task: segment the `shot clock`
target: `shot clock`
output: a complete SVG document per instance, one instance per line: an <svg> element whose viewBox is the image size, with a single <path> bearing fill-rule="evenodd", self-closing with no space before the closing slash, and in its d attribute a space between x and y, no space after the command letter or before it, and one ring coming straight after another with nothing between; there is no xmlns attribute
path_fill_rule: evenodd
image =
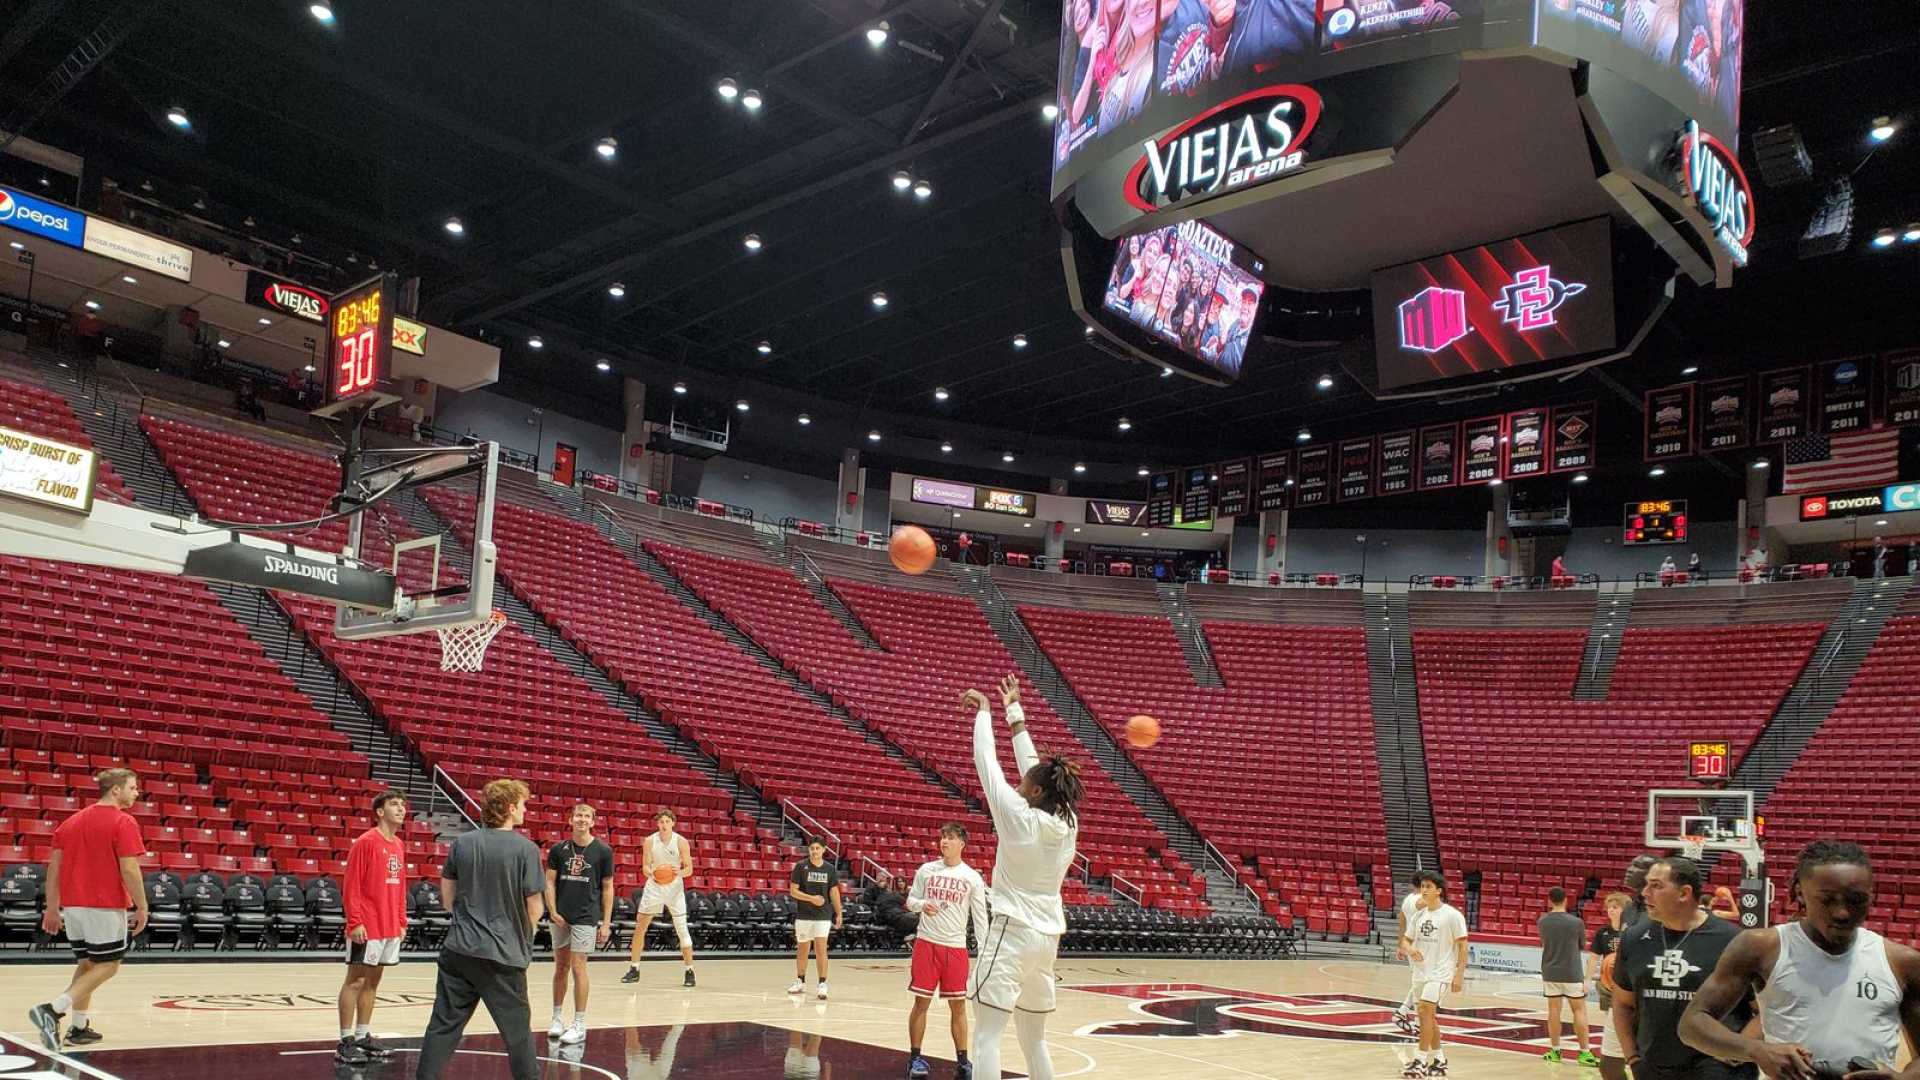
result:
<svg viewBox="0 0 1920 1080"><path fill-rule="evenodd" d="M325 405L318 412L326 416L358 407L375 407L399 399L387 389L392 376L392 342L396 277L392 274L384 274L368 280L332 297L328 316L329 334Z"/></svg>
<svg viewBox="0 0 1920 1080"><path fill-rule="evenodd" d="M1724 782L1729 776L1729 744L1725 741L1693 741L1688 744L1688 778Z"/></svg>

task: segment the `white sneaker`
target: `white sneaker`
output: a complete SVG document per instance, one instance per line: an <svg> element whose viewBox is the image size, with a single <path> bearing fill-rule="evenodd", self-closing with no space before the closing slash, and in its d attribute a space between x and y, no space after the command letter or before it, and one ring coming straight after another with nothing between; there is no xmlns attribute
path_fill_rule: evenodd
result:
<svg viewBox="0 0 1920 1080"><path fill-rule="evenodd" d="M565 1030L559 1037L560 1042L564 1045L583 1043L587 1036L586 1029L577 1021L565 1028Z"/></svg>
<svg viewBox="0 0 1920 1080"><path fill-rule="evenodd" d="M567 1026L564 1020L559 1017L555 1017L552 1021L547 1033L550 1038L558 1038L562 1036L565 1031Z"/></svg>
<svg viewBox="0 0 1920 1080"><path fill-rule="evenodd" d="M824 979L818 983L816 995L817 999L825 1001L828 997L828 984Z"/></svg>
<svg viewBox="0 0 1920 1080"><path fill-rule="evenodd" d="M805 989L805 984L804 979L796 979L788 988L787 993L791 995L796 995L803 994Z"/></svg>

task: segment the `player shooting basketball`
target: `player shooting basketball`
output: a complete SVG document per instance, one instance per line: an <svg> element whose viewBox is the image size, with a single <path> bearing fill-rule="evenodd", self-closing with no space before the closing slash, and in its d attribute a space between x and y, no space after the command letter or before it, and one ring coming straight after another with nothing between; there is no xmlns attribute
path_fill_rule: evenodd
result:
<svg viewBox="0 0 1920 1080"><path fill-rule="evenodd" d="M1000 1080L1000 1042L1010 1015L1015 1015L1016 1034L1032 1080L1050 1080L1054 1075L1045 1038L1045 1017L1055 1009L1054 963L1065 924L1060 888L1076 854L1078 827L1075 806L1084 793L1078 764L1056 755L1041 760L1027 731L1017 675L1009 674L999 686L1021 782L1017 788L1006 782L999 765L988 698L977 690L968 690L962 700L963 710L972 714L974 760L998 839L990 896L993 915L979 948L981 958L972 996L976 1004L975 1075L978 1080Z"/></svg>

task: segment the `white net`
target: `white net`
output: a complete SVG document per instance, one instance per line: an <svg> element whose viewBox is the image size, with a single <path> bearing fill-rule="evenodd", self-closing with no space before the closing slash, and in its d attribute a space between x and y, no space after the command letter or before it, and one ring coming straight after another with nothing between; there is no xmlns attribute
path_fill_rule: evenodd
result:
<svg viewBox="0 0 1920 1080"><path fill-rule="evenodd" d="M1691 860L1700 860L1704 854L1706 838L1699 836L1687 836L1682 838L1682 843L1680 851L1683 856Z"/></svg>
<svg viewBox="0 0 1920 1080"><path fill-rule="evenodd" d="M441 670L446 671L476 672L482 669L486 649L492 640L507 624L507 615L496 610L487 618L478 622L438 628L436 632L441 642Z"/></svg>

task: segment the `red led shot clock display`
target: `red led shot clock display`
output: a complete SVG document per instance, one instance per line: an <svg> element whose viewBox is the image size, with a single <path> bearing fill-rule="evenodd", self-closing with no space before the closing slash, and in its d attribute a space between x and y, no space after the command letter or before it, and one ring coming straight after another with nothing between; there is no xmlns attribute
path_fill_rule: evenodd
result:
<svg viewBox="0 0 1920 1080"><path fill-rule="evenodd" d="M383 275L360 284L332 298L329 319L331 333L327 387L327 405L332 406L380 393L391 378L394 276Z"/></svg>

